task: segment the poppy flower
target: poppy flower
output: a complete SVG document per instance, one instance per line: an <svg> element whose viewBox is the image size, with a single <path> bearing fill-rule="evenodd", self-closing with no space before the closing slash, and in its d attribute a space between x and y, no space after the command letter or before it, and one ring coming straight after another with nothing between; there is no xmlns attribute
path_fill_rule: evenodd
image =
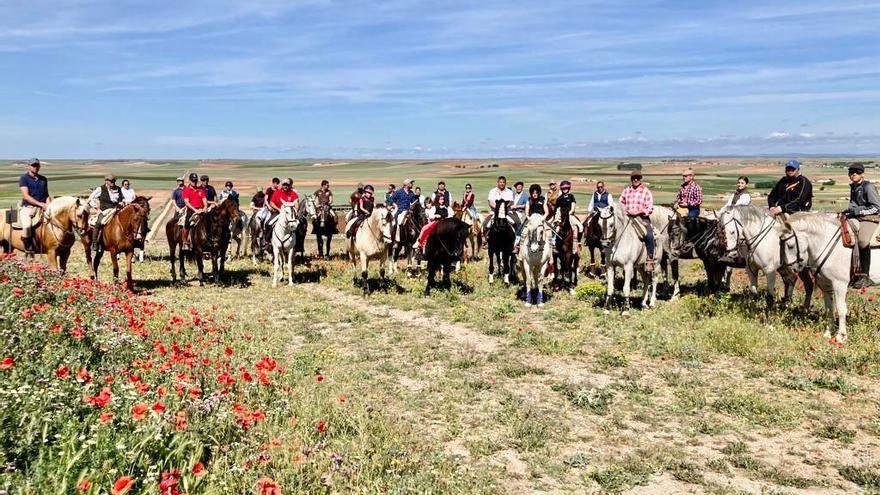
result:
<svg viewBox="0 0 880 495"><path fill-rule="evenodd" d="M86 491L89 490L92 485L91 481L87 480L89 479L85 479L80 482L78 486L78 490L82 491Z"/></svg>
<svg viewBox="0 0 880 495"><path fill-rule="evenodd" d="M99 419L102 423L106 424L112 421L113 417L114 417L114 413L110 412L105 412L100 415Z"/></svg>
<svg viewBox="0 0 880 495"><path fill-rule="evenodd" d="M317 424L317 428L320 433L326 433L327 429L323 421L322 420L318 420Z"/></svg>
<svg viewBox="0 0 880 495"><path fill-rule="evenodd" d="M179 411L176 415L175 428L178 430L186 430L188 425L185 411Z"/></svg>
<svg viewBox="0 0 880 495"><path fill-rule="evenodd" d="M192 474L198 478L200 478L206 475L207 474L207 470L205 468L202 463L197 463L192 469Z"/></svg>
<svg viewBox="0 0 880 495"><path fill-rule="evenodd" d="M121 495L128 492L134 484L134 479L129 476L124 476L116 480L111 491L112 495Z"/></svg>
<svg viewBox="0 0 880 495"><path fill-rule="evenodd" d="M319 383L323 381L324 380L324 376L320 374L319 373L316 377L316 381Z"/></svg>
<svg viewBox="0 0 880 495"><path fill-rule="evenodd" d="M69 369L65 366L61 365L56 369L55 373L56 377L63 379L67 379L70 377L70 373Z"/></svg>
<svg viewBox="0 0 880 495"><path fill-rule="evenodd" d="M132 417L135 421L139 421L144 419L145 415L148 410L148 406L143 403L138 403L131 407L133 408L131 410Z"/></svg>
<svg viewBox="0 0 880 495"><path fill-rule="evenodd" d="M161 414L162 413L166 410L166 408L163 402L159 401L153 404L151 408L154 411Z"/></svg>
<svg viewBox="0 0 880 495"><path fill-rule="evenodd" d="M5 357L0 364L0 369L8 369L13 367L15 363L13 358L11 357Z"/></svg>
<svg viewBox="0 0 880 495"><path fill-rule="evenodd" d="M263 477L258 480L257 485L260 495L281 495L281 490L279 485L271 478L267 477Z"/></svg>

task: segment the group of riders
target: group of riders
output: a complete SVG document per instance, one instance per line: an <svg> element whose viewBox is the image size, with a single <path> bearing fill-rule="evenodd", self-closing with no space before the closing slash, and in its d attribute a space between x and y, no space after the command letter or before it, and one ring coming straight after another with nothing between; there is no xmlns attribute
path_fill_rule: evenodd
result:
<svg viewBox="0 0 880 495"><path fill-rule="evenodd" d="M533 184L525 191L523 182L517 182L509 189L506 177L500 175L494 188L489 191L486 200L490 211L498 211L503 202L506 220L512 223L517 235L513 249L518 249L518 238L526 220L534 213L558 222L562 215L570 215L575 219L577 202L570 181L549 182L546 195L539 184ZM860 222L858 242L860 269L854 281L854 287L868 286L871 260L870 238L880 222L880 197L874 184L864 177L864 164L854 163L847 169L850 182L850 206L840 215ZM424 209L428 223L422 227L414 248L422 248L439 220L453 216L452 195L442 180L432 194L424 196L412 179L405 179L400 188L390 183L383 202L392 210L396 225L417 201ZM227 199L239 203L239 194L229 180L219 194L211 184L208 176L191 173L185 178L180 176L171 197L177 209L175 219L183 219L182 237L186 245L193 217ZM51 201L47 178L40 174L41 162L35 158L28 161L28 171L18 179L22 198L19 214L23 242L28 253L36 251L31 220L41 215ZM801 163L792 159L785 164L785 173L766 198L771 215L791 214L812 209L813 185L801 172ZM654 260L655 241L650 216L654 207L653 196L639 169L631 172L629 185L622 192L618 201L629 216L644 223L646 227L647 268L651 270ZM107 174L103 184L92 191L87 202L95 215L92 249L99 249L104 216L132 202L136 196L128 179L117 186L115 176ZM272 178L270 185L252 196L250 207L256 219L265 228L286 204L298 204L300 197L291 179ZM345 231L350 238L365 218L369 217L376 205L375 188L371 185L358 184L356 189L349 197L350 211ZM673 205L692 219L700 215L704 195L692 168L682 172L682 181ZM466 184L464 192L457 206L477 223L482 221L485 231L495 220L494 214L481 221L477 212L476 197L471 184ZM586 211L587 215L616 203L602 181L597 181ZM750 204L749 179L743 176L738 178L735 190L723 207ZM328 180L323 181L312 197L318 207L332 208L334 199Z"/></svg>

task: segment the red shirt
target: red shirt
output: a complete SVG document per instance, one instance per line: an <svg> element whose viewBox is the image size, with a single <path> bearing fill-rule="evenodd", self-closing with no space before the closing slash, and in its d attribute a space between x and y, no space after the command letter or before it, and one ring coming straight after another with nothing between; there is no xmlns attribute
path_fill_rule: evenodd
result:
<svg viewBox="0 0 880 495"><path fill-rule="evenodd" d="M206 190L202 187L193 187L189 184L183 191L182 195L184 200L188 200L191 206L196 209L204 208L207 200Z"/></svg>
<svg viewBox="0 0 880 495"><path fill-rule="evenodd" d="M282 207L282 203L285 202L290 203L298 199L298 195L294 190L286 191L282 190L284 189L277 189L272 195L270 202L271 204L280 209Z"/></svg>

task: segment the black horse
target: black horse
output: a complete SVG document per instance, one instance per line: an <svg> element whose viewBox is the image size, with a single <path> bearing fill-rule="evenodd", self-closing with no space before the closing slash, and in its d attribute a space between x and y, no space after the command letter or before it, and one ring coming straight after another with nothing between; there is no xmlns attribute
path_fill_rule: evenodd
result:
<svg viewBox="0 0 880 495"><path fill-rule="evenodd" d="M514 226L508 220L507 215L509 211L510 202L498 200L493 212L492 223L487 234L487 247L489 262L488 274L490 285L494 279L495 272L494 267L496 262L500 271L499 275L503 275L506 283L510 283L510 275L513 267L511 262L515 232Z"/></svg>
<svg viewBox="0 0 880 495"><path fill-rule="evenodd" d="M462 259L465 244L470 232L470 226L463 221L453 218L441 219L427 240L424 253L424 257L427 262L428 272L427 284L425 290L425 295L429 295L432 288L441 287L447 289L451 288L450 276L454 265ZM439 287L435 280L436 271L443 269L443 279Z"/></svg>
<svg viewBox="0 0 880 495"><path fill-rule="evenodd" d="M554 285L559 288L571 290L578 284L577 275L580 256L579 251L579 245L580 241L571 223L571 217L568 210L560 210L560 223L556 235L555 250L554 254L556 270L554 276Z"/></svg>
<svg viewBox="0 0 880 495"><path fill-rule="evenodd" d="M678 281L679 271L679 259L694 259L694 254L702 261L707 274L708 288L709 292L713 294L721 290L725 283L725 275L728 267L744 267L744 262L725 261L723 258L726 250L724 245L718 239L718 221L714 219L698 218L688 218L684 216L679 216L670 222L669 229L669 259L672 270L673 279Z"/></svg>
<svg viewBox="0 0 880 495"><path fill-rule="evenodd" d="M604 266L606 263L606 253L601 244L601 230L599 224L599 216L598 212L592 212L583 223L583 243L590 256L590 262L589 266L585 271L588 275L597 276L604 273ZM598 248L600 255L600 264L597 266L595 252Z"/></svg>
<svg viewBox="0 0 880 495"><path fill-rule="evenodd" d="M304 246L308 228L308 212L301 199L297 217L299 222L296 231L296 237L294 253L304 259L305 257L305 246Z"/></svg>
<svg viewBox="0 0 880 495"><path fill-rule="evenodd" d="M336 213L330 205L320 204L315 204L316 215L312 223L312 232L316 235L317 251L318 258L326 257L329 258L332 239L333 235L338 233L337 221L338 222ZM326 249L325 246L325 239L326 241Z"/></svg>
<svg viewBox="0 0 880 495"><path fill-rule="evenodd" d="M418 238L422 228L428 222L425 210L419 201L414 201L411 205L404 219L397 228L397 241L392 248L392 259L395 264L399 261L402 250L407 262L407 267L411 266L414 255L414 250L413 246Z"/></svg>

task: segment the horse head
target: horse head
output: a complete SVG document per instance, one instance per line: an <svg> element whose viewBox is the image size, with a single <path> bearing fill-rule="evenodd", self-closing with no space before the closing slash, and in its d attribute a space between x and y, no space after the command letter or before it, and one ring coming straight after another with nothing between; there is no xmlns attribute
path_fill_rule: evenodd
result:
<svg viewBox="0 0 880 495"><path fill-rule="evenodd" d="M603 248L608 247L614 239L616 235L616 220L614 206L609 206L598 209L598 226L600 233L600 243Z"/></svg>
<svg viewBox="0 0 880 495"><path fill-rule="evenodd" d="M88 228L89 210L87 203L79 198L78 197L75 204L75 210L73 224L77 234L81 236L86 236Z"/></svg>
<svg viewBox="0 0 880 495"><path fill-rule="evenodd" d="M507 219L510 203L511 202L503 200L498 200L495 207L494 212L494 220L503 219Z"/></svg>
<svg viewBox="0 0 880 495"><path fill-rule="evenodd" d="M742 234L742 224L738 214L733 208L723 211L719 217L718 226L718 237L720 241L727 253L732 253L738 249L741 241L740 238Z"/></svg>
<svg viewBox="0 0 880 495"><path fill-rule="evenodd" d="M543 251L549 240L552 232L544 220L543 214L535 213L530 216L528 220L528 231L526 237L528 240L528 250L533 253Z"/></svg>
<svg viewBox="0 0 880 495"><path fill-rule="evenodd" d="M281 211L282 216L279 220L287 230L295 230L299 224L299 211L297 210L295 202L282 202Z"/></svg>

